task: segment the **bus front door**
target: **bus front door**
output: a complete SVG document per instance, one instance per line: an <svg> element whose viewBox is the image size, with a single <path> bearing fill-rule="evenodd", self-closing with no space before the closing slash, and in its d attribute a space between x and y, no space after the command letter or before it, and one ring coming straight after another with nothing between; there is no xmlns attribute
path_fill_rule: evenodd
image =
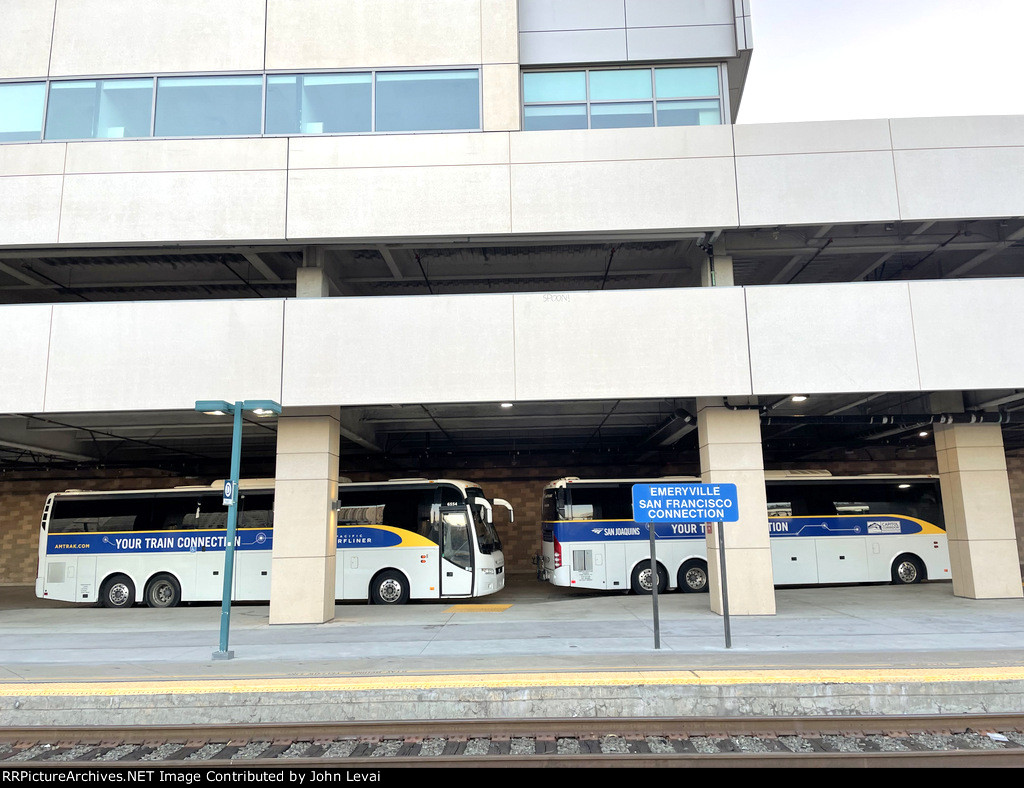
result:
<svg viewBox="0 0 1024 788"><path fill-rule="evenodd" d="M472 533L467 512L464 507L451 508L442 507L440 512L441 522L441 555L440 566L441 596L471 596L473 591L473 552Z"/></svg>

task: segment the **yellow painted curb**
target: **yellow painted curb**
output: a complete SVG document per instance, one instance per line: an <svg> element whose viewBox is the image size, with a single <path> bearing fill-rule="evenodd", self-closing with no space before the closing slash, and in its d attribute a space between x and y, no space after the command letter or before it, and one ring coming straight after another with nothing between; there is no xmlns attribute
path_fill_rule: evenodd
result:
<svg viewBox="0 0 1024 788"><path fill-rule="evenodd" d="M501 688L640 686L703 686L757 684L870 684L1017 681L1024 681L1023 667L993 668L826 670L735 671L704 670L692 671L632 671L608 672L428 675L260 679L199 679L155 681L33 682L0 684L0 697L53 696L198 695L229 693L342 692L461 688Z"/></svg>

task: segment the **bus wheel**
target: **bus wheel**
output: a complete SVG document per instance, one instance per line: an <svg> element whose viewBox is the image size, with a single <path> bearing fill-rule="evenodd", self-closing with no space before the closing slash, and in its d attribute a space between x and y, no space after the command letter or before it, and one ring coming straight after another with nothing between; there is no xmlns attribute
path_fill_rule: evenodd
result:
<svg viewBox="0 0 1024 788"><path fill-rule="evenodd" d="M920 559L913 555L909 554L903 554L898 557L893 564L891 576L893 584L915 584L921 582L925 577L925 569Z"/></svg>
<svg viewBox="0 0 1024 788"><path fill-rule="evenodd" d="M700 593L708 591L708 582L707 565L704 561L697 559L692 559L683 563L678 572L678 588L685 593Z"/></svg>
<svg viewBox="0 0 1024 788"><path fill-rule="evenodd" d="M406 604L409 599L409 588L405 577L400 573L394 570L387 570L374 577L370 587L371 604L393 605Z"/></svg>
<svg viewBox="0 0 1024 788"><path fill-rule="evenodd" d="M146 589L145 598L147 605L154 608L168 608L177 606L181 598L180 587L176 580L170 575L160 574L151 579Z"/></svg>
<svg viewBox="0 0 1024 788"><path fill-rule="evenodd" d="M637 565L632 574L631 581L631 585L632 591L636 594L652 594L652 588L650 564L649 559ZM663 593L667 587L667 573L659 563L657 566L658 578L658 592Z"/></svg>
<svg viewBox="0 0 1024 788"><path fill-rule="evenodd" d="M101 591L100 600L103 607L112 608L129 608L135 603L135 587L133 583L126 575L115 575L104 582Z"/></svg>

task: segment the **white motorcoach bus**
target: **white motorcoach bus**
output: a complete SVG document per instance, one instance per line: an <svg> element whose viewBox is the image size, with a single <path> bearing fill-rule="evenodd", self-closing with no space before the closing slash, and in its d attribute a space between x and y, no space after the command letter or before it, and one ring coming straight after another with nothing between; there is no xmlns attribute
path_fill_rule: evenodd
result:
<svg viewBox="0 0 1024 788"><path fill-rule="evenodd" d="M106 492L68 491L47 496L41 524L36 594L42 598L126 608L141 601L152 607L173 607L180 602L215 601L222 599L227 508L222 503L222 482L206 487L182 487L158 490ZM503 499L488 500L478 486L459 480L409 479L375 483L339 484L336 579L336 600L368 599L375 604L401 604L413 599L473 597L495 593L504 587L504 557L491 512L494 503L511 508ZM241 482L233 570L233 600L269 601L273 524L274 491L273 480Z"/></svg>
<svg viewBox="0 0 1024 788"><path fill-rule="evenodd" d="M775 585L800 585L887 582L898 584L950 578L950 565L937 476L902 477L881 475L834 477L826 472L769 472L765 473L773 573ZM669 481L665 479L581 479L569 477L547 484L542 497L542 577L559 586L651 593L649 532L646 524L633 521L631 485ZM705 524L658 523L655 527L659 590L707 591L708 580ZM701 482L695 477L675 477L672 481Z"/></svg>

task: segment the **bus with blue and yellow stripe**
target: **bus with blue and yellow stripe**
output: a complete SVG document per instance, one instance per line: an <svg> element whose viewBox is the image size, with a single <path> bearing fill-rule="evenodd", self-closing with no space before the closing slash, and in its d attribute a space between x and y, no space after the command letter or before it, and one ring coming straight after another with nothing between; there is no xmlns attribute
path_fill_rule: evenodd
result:
<svg viewBox="0 0 1024 788"><path fill-rule="evenodd" d="M944 528L938 476L870 475L842 477L816 471L765 471L767 522L775 586L859 583L915 584L925 580L951 580L947 536ZM682 481L700 483L697 477L666 477L658 479L585 479L566 477L551 482L543 489L540 576L557 586L653 593L648 524L635 521L632 509L632 485ZM655 527L658 590L708 591L706 524L658 522Z"/></svg>
<svg viewBox="0 0 1024 788"><path fill-rule="evenodd" d="M125 608L141 602L152 607L173 607L182 603L222 600L227 520L221 481L211 485L111 492L69 490L48 495L41 522L36 595L41 598ZM339 484L334 510L337 518L336 600L367 600L375 604L401 604L416 599L468 598L495 593L504 587L504 558L493 515L495 505L513 509L504 499L488 499L478 485L461 480L402 479L385 482ZM234 558L232 600L268 602L274 538L274 481L254 480L240 483Z"/></svg>

